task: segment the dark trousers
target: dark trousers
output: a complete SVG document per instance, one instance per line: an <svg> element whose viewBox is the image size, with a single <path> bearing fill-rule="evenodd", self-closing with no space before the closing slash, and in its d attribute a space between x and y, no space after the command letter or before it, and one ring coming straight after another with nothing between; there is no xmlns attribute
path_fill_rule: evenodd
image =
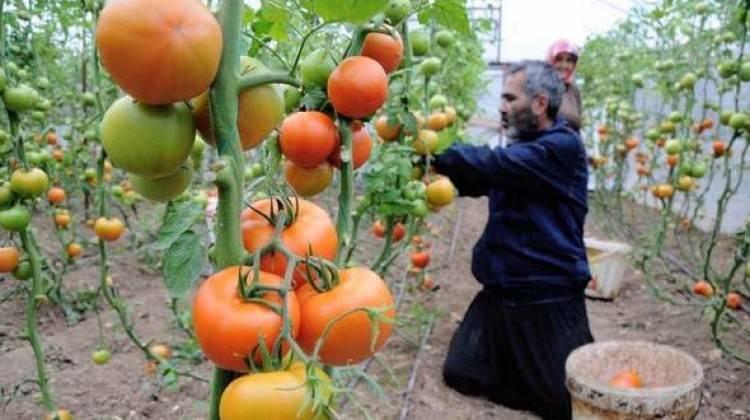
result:
<svg viewBox="0 0 750 420"><path fill-rule="evenodd" d="M485 288L476 295L452 339L443 370L445 384L463 394L482 397L509 408L530 411L545 419L566 420L571 418L570 396L565 386L565 362L569 354L578 347L593 341L588 322L583 292L547 303L517 302L496 290Z"/></svg>

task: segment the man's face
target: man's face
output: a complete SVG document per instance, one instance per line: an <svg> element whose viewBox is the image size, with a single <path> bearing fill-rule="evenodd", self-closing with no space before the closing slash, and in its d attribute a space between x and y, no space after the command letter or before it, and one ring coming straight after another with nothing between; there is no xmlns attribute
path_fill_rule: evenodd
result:
<svg viewBox="0 0 750 420"><path fill-rule="evenodd" d="M540 130L540 118L546 109L548 99L544 96L529 97L525 92L524 88L526 76L524 71L520 71L507 77L504 82L501 105L502 127L507 130L506 135L511 138L520 139L530 138Z"/></svg>

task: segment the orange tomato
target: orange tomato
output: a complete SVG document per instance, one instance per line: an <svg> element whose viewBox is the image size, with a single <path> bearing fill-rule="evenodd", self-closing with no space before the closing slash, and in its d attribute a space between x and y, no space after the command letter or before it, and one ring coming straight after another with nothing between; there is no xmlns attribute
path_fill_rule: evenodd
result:
<svg viewBox="0 0 750 420"><path fill-rule="evenodd" d="M392 126L388 124L388 116L382 115L376 119L375 124L375 128L378 135L381 138L385 141L392 141L397 139L399 134L401 130L401 125L399 124Z"/></svg>
<svg viewBox="0 0 750 420"><path fill-rule="evenodd" d="M94 229L97 237L105 241L115 241L122 235L125 229L124 223L117 218L111 218L99 217L94 223Z"/></svg>
<svg viewBox="0 0 750 420"><path fill-rule="evenodd" d="M298 195L305 197L309 197L317 195L326 189L333 179L333 169L329 163L325 162L314 168L306 168L298 165L288 160L285 165L285 169L284 174L286 179Z"/></svg>
<svg viewBox="0 0 750 420"><path fill-rule="evenodd" d="M666 158L668 166L671 167L675 167L679 162L679 155L668 155Z"/></svg>
<svg viewBox="0 0 750 420"><path fill-rule="evenodd" d="M65 201L66 194L63 188L57 187L53 187L48 190L47 197L49 202L54 205L60 204Z"/></svg>
<svg viewBox="0 0 750 420"><path fill-rule="evenodd" d="M403 56L404 48L402 40L398 32L394 32L395 36L376 32L371 32L365 37L361 52L362 56L366 56L371 58L378 62L383 68L386 73L390 73L398 68L402 60Z"/></svg>
<svg viewBox="0 0 750 420"><path fill-rule="evenodd" d="M315 111L306 111L302 112L296 112L286 117L281 125L279 140L281 151L289 160L303 167L314 168L325 162L333 150L338 138L338 133L333 121L325 114Z"/></svg>
<svg viewBox="0 0 750 420"><path fill-rule="evenodd" d="M724 142L720 140L715 140L712 145L713 153L714 153L714 157L720 157L724 155L726 151L726 146Z"/></svg>
<svg viewBox="0 0 750 420"><path fill-rule="evenodd" d="M625 142L625 146L628 150L632 150L636 148L637 148L640 143L640 142L637 138L631 137L632 138L628 138Z"/></svg>
<svg viewBox="0 0 750 420"><path fill-rule="evenodd" d="M324 209L309 201L298 199L298 205L292 197L293 204L296 208L297 217L281 231L280 239L285 246L296 255L303 257L309 254L311 249L313 255L330 261L334 260L337 252L338 240L337 233L333 222ZM268 220L251 209L245 209L241 216L243 243L246 250L252 253L264 246L273 238L275 227ZM282 253L269 253L261 257L261 270L283 276L287 265L287 258ZM259 212L270 218L272 206L273 212L277 214L281 211L277 202L269 199L262 199L251 204ZM300 264L295 268L294 277L295 285L298 286L305 282L307 277L305 264Z"/></svg>
<svg viewBox="0 0 750 420"><path fill-rule="evenodd" d="M357 169L366 163L370 156L372 148L372 140L366 127L359 122L354 122L352 125L352 159L353 169ZM339 168L341 167L341 145L340 141L337 141L334 150L328 158L328 160L334 167Z"/></svg>
<svg viewBox="0 0 750 420"><path fill-rule="evenodd" d="M334 70L329 77L327 86L328 98L338 114L352 118L361 118L368 117L376 112L385 102L388 96L388 78L382 66L376 61L368 57L360 56L345 58Z"/></svg>
<svg viewBox="0 0 750 420"><path fill-rule="evenodd" d="M614 375L610 381L609 380L609 385L614 388L625 389L637 389L643 387L643 383L637 371L633 369L623 369Z"/></svg>
<svg viewBox="0 0 750 420"><path fill-rule="evenodd" d="M190 100L208 89L218 70L222 48L222 36L219 24L206 6L200 0L177 0L163 1L143 0L111 0L106 3L99 17L96 30L96 42L103 65L117 84L129 95L147 104L168 104Z"/></svg>
<svg viewBox="0 0 750 420"><path fill-rule="evenodd" d="M71 221L71 217L68 211L60 211L55 214L54 219L55 225L59 227L59 228L63 228L69 225Z"/></svg>
<svg viewBox="0 0 750 420"><path fill-rule="evenodd" d="M727 296L727 305L730 309L737 310L741 308L742 303L742 299L741 295L735 292L730 292Z"/></svg>
<svg viewBox="0 0 750 420"><path fill-rule="evenodd" d="M395 313L393 296L385 282L375 273L364 267L353 267L339 271L340 283L328 292L318 293L308 284L303 285L298 291L302 324L297 339L301 347L308 353L312 353L318 340L324 338L319 354L321 362L328 365L341 366L358 363L370 357L384 345L390 336L393 325L389 322L380 322L376 327L379 332L374 344L371 339L371 321L364 311L352 311L357 308L384 309L386 318L394 319ZM328 334L325 339L323 335L327 325L336 319Z"/></svg>
<svg viewBox="0 0 750 420"><path fill-rule="evenodd" d="M704 280L701 280L696 282L693 286L693 293L700 296L709 297L713 296L714 292L713 288L710 283Z"/></svg>
<svg viewBox="0 0 750 420"><path fill-rule="evenodd" d="M6 247L0 247L0 273L9 273L13 271L17 266L19 261L20 255L17 248L12 246Z"/></svg>
<svg viewBox="0 0 750 420"><path fill-rule="evenodd" d="M82 248L80 244L73 242L72 242L67 245L66 250L67 254L72 258L74 258L80 256L82 252Z"/></svg>
<svg viewBox="0 0 750 420"><path fill-rule="evenodd" d="M256 362L262 362L262 354L258 348L261 337L270 352L280 334L284 320L279 314L264 305L246 301L238 294L239 274L249 274L248 283L253 281L252 267L232 266L212 275L200 287L196 293L193 303L193 319L197 340L205 356L218 366L224 369L239 372L248 371L247 360L251 355ZM286 304L290 318L293 336L296 336L300 326L300 308L294 292L290 290L286 296ZM283 278L261 270L259 280L260 284L279 287L283 285ZM269 291L262 294L262 299L280 306L284 304L279 294L275 292Z"/></svg>
<svg viewBox="0 0 750 420"><path fill-rule="evenodd" d="M448 118L446 114L442 112L436 112L429 115L427 119L427 123L426 124L428 129L435 131L439 131L443 129L448 126L449 122Z"/></svg>
<svg viewBox="0 0 750 420"><path fill-rule="evenodd" d="M57 145L58 141L58 136L55 132L51 131L49 132L48 132L46 136L47 144L53 146Z"/></svg>

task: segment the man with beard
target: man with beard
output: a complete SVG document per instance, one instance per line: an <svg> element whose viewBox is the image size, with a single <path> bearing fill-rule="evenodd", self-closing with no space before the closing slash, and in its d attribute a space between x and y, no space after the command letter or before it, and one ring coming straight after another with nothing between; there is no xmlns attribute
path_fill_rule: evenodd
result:
<svg viewBox="0 0 750 420"><path fill-rule="evenodd" d="M512 140L508 147L456 145L435 158L435 170L449 177L463 196L489 196L489 215L487 225L473 252L472 273L484 287L473 300L452 340L443 370L444 380L451 387L465 394L483 397L511 408L532 411L546 419L569 419L571 415L570 397L565 387L565 361L572 350L593 340L589 328L584 298L584 290L590 276L583 238L584 219L587 212L587 167L585 151L579 136L557 115L566 88L553 67L541 61L525 61L512 66L506 74L503 88L501 112L507 134Z"/></svg>

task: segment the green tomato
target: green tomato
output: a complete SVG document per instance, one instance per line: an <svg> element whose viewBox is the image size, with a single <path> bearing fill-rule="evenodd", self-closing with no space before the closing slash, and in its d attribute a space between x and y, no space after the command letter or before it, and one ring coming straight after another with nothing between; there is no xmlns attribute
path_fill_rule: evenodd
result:
<svg viewBox="0 0 750 420"><path fill-rule="evenodd" d="M9 74L13 75L17 75L19 68L14 62L7 62L6 65L7 71L8 69Z"/></svg>
<svg viewBox="0 0 750 420"><path fill-rule="evenodd" d="M665 145L665 152L669 155L674 155L678 154L681 150L682 146L680 140L674 139L667 141Z"/></svg>
<svg viewBox="0 0 750 420"><path fill-rule="evenodd" d="M330 75L336 66L336 64L330 56L326 48L320 48L307 55L300 63L300 72L303 84L307 85L311 84L320 86L324 88L327 86L327 82Z"/></svg>
<svg viewBox="0 0 750 420"><path fill-rule="evenodd" d="M436 94L431 98L429 103L431 108L436 109L445 107L447 104L447 99L444 95L438 94Z"/></svg>
<svg viewBox="0 0 750 420"><path fill-rule="evenodd" d="M38 98L38 93L32 88L27 85L21 84L15 87L6 88L4 92L3 98L7 108L12 111L17 112L22 112L27 111L33 108Z"/></svg>
<svg viewBox="0 0 750 420"><path fill-rule="evenodd" d="M746 82L750 81L750 61L744 61L741 65L739 71L739 77L741 81Z"/></svg>
<svg viewBox="0 0 750 420"><path fill-rule="evenodd" d="M697 14L703 15L707 14L710 10L710 6L708 3L702 2L694 5L694 9Z"/></svg>
<svg viewBox="0 0 750 420"><path fill-rule="evenodd" d="M263 175L265 172L264 168L262 164L258 162L255 162L251 167L252 174L253 178L257 178Z"/></svg>
<svg viewBox="0 0 750 420"><path fill-rule="evenodd" d="M734 114L734 112L730 110L722 110L720 114L720 122L724 125L729 125L729 122L731 118Z"/></svg>
<svg viewBox="0 0 750 420"><path fill-rule="evenodd" d="M727 31L721 35L722 39L723 42L727 43L731 43L736 41L737 40L737 36L734 32L730 31Z"/></svg>
<svg viewBox="0 0 750 420"><path fill-rule="evenodd" d="M301 95L299 89L292 86L285 86L283 94L284 94L285 112L290 113L297 109L300 103Z"/></svg>
<svg viewBox="0 0 750 420"><path fill-rule="evenodd" d="M41 111L36 110L31 112L31 116L33 120L40 122L42 122L46 120L46 114L42 111Z"/></svg>
<svg viewBox="0 0 750 420"><path fill-rule="evenodd" d="M680 123L683 119L683 114L678 111L673 111L670 115L668 119L672 122L675 123Z"/></svg>
<svg viewBox="0 0 750 420"><path fill-rule="evenodd" d="M427 54L429 50L430 44L430 40L428 36L425 32L418 30L414 30L409 33L410 41L412 49L413 56L423 56Z"/></svg>
<svg viewBox="0 0 750 420"><path fill-rule="evenodd" d="M693 89L697 81L697 77L695 73L690 72L683 75L679 82L680 87L685 90L688 90Z"/></svg>
<svg viewBox="0 0 750 420"><path fill-rule="evenodd" d="M27 198L40 196L46 192L49 187L49 179L46 173L42 170L38 168L33 168L29 170L21 169L15 170L11 176L10 185L13 192L21 197Z"/></svg>
<svg viewBox="0 0 750 420"><path fill-rule="evenodd" d="M24 259L20 261L12 273L15 278L19 280L26 280L30 279L33 275L33 270L31 265L29 261Z"/></svg>
<svg viewBox="0 0 750 420"><path fill-rule="evenodd" d="M5 131L1 129L0 130L0 145L3 145L7 143L10 139L10 138L9 134Z"/></svg>
<svg viewBox="0 0 750 420"><path fill-rule="evenodd" d="M37 166L41 166L43 163L43 157L41 153L32 151L33 152L28 152L26 155L28 162L32 165Z"/></svg>
<svg viewBox="0 0 750 420"><path fill-rule="evenodd" d="M110 361L111 357L111 351L104 349L100 349L92 352L92 359L94 363L98 365L102 365L106 364Z"/></svg>
<svg viewBox="0 0 750 420"><path fill-rule="evenodd" d="M0 227L13 232L19 232L25 230L31 219L31 214L25 207L18 205L5 210L0 211Z"/></svg>
<svg viewBox="0 0 750 420"><path fill-rule="evenodd" d="M438 73L441 67L442 63L440 59L436 57L430 57L421 62L418 68L419 72L425 76L429 77L433 76Z"/></svg>
<svg viewBox="0 0 750 420"><path fill-rule="evenodd" d="M10 204L14 198L14 194L9 182L4 182L0 187L0 207L4 207Z"/></svg>
<svg viewBox="0 0 750 420"><path fill-rule="evenodd" d="M412 215L418 218L422 218L428 215L429 211L428 205L424 199L417 199L412 202Z"/></svg>
<svg viewBox="0 0 750 420"><path fill-rule="evenodd" d="M165 177L156 179L148 179L133 174L129 174L129 179L135 191L146 199L159 202L167 202L177 197L187 190L192 179L192 162L188 159L175 173Z"/></svg>
<svg viewBox="0 0 750 420"><path fill-rule="evenodd" d="M48 99L44 98L39 98L34 107L36 110L45 112L50 110L52 106L51 102Z"/></svg>
<svg viewBox="0 0 750 420"><path fill-rule="evenodd" d="M436 35L436 41L439 46L445 48L452 46L455 42L455 37L450 31L446 30L440 30Z"/></svg>
<svg viewBox="0 0 750 420"><path fill-rule="evenodd" d="M690 169L689 175L697 179L701 178L705 175L707 171L707 167L705 163L701 162L694 162L691 166L691 171Z"/></svg>
<svg viewBox="0 0 750 420"><path fill-rule="evenodd" d="M721 77L726 79L734 75L737 71L737 63L733 61L727 61L719 64L718 67L718 72Z"/></svg>
<svg viewBox="0 0 750 420"><path fill-rule="evenodd" d="M390 0L384 12L385 16L389 21L394 26L398 24L406 18L410 11L410 4L409 0Z"/></svg>
<svg viewBox="0 0 750 420"><path fill-rule="evenodd" d="M129 97L123 97L115 102L105 113L100 126L102 143L112 163L130 173L146 178L155 179L174 174L189 156L196 136L196 129L192 114L188 107L182 103L163 106L151 106L138 102Z"/></svg>
<svg viewBox="0 0 750 420"><path fill-rule="evenodd" d="M661 132L658 128L653 128L647 131L646 137L650 140L654 141L660 138L661 136Z"/></svg>
<svg viewBox="0 0 750 420"><path fill-rule="evenodd" d="M92 128L93 129L88 129L84 134L84 138L90 141L97 141L97 135L96 130Z"/></svg>
<svg viewBox="0 0 750 420"><path fill-rule="evenodd" d="M97 172L95 168L86 168L84 172L84 179L91 180L95 179L97 175Z"/></svg>
<svg viewBox="0 0 750 420"><path fill-rule="evenodd" d="M111 191L113 195L114 196L118 198L122 198L124 193L124 192L123 188L119 185L115 185L111 187Z"/></svg>
<svg viewBox="0 0 750 420"><path fill-rule="evenodd" d="M747 114L743 113L734 113L730 118L729 122L729 126L735 130L740 130L745 129L750 122L750 118Z"/></svg>
<svg viewBox="0 0 750 420"><path fill-rule="evenodd" d="M96 97L93 93L89 92L84 92L81 96L82 104L86 107L94 106L96 103Z"/></svg>
<svg viewBox="0 0 750 420"><path fill-rule="evenodd" d="M22 80L26 80L29 79L30 75L30 74L28 71L28 70L22 68L17 71L17 77Z"/></svg>
<svg viewBox="0 0 750 420"><path fill-rule="evenodd" d="M252 166L249 166L245 168L244 173L244 179L247 181L251 180L254 178L254 174Z"/></svg>
<svg viewBox="0 0 750 420"><path fill-rule="evenodd" d="M36 81L36 85L39 89L44 90L50 87L50 80L45 77L41 77Z"/></svg>

